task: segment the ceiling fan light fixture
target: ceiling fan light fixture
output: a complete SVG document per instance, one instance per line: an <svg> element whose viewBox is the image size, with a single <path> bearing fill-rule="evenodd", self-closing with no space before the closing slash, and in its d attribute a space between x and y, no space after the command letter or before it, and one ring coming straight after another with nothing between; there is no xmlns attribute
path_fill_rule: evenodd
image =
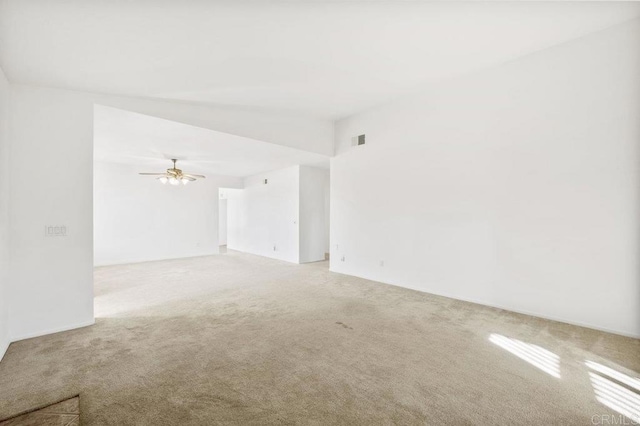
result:
<svg viewBox="0 0 640 426"><path fill-rule="evenodd" d="M139 173L142 175L159 176L155 178L163 184L164 186L167 182L172 185L178 185L181 183L184 185L191 181L195 181L198 179L203 179L206 177L204 175L183 173L182 170L177 168L176 165L177 159L172 159L173 164L172 168L167 169L165 173Z"/></svg>

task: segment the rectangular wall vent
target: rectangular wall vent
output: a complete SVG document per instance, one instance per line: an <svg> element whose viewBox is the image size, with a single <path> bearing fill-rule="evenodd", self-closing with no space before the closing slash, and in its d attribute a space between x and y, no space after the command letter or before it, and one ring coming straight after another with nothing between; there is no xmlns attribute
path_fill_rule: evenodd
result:
<svg viewBox="0 0 640 426"><path fill-rule="evenodd" d="M365 143L365 135L363 134L361 135L359 135L352 138L352 146L357 146L366 144Z"/></svg>

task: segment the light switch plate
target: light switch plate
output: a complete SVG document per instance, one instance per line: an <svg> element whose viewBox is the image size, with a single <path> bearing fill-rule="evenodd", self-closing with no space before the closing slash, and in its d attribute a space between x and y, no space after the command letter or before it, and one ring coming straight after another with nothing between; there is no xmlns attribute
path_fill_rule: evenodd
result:
<svg viewBox="0 0 640 426"><path fill-rule="evenodd" d="M45 231L45 236L48 237L63 237L67 236L67 227L64 225L45 225L44 229Z"/></svg>

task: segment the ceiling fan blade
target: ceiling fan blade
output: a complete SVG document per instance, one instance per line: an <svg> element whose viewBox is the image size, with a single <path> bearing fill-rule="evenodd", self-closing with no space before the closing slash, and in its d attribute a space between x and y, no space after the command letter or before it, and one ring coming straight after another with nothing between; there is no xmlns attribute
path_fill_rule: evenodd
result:
<svg viewBox="0 0 640 426"><path fill-rule="evenodd" d="M189 174L183 174L184 177L193 178L194 180L197 179L202 179L207 178L203 175Z"/></svg>
<svg viewBox="0 0 640 426"><path fill-rule="evenodd" d="M139 175L143 175L156 176L163 176L167 174L165 173L139 173Z"/></svg>

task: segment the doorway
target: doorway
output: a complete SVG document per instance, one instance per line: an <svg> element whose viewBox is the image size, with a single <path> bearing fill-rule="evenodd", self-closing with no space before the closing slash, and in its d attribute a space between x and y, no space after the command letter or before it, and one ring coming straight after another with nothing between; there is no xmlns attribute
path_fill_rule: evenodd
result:
<svg viewBox="0 0 640 426"><path fill-rule="evenodd" d="M228 216L228 201L224 189L220 187L219 191L219 195L218 206L219 212L218 219L219 217L218 226L218 233L219 253L227 253L228 222L227 218Z"/></svg>

